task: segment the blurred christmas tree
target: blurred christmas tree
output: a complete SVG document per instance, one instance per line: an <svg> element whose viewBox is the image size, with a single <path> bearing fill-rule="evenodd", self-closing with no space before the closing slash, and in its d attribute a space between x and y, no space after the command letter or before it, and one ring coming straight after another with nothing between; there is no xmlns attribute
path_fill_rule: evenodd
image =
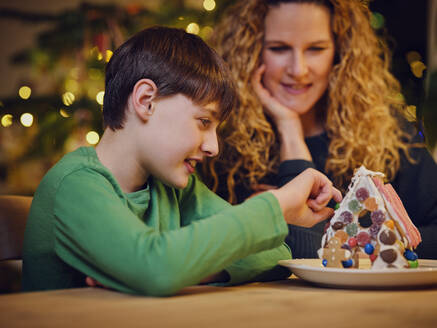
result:
<svg viewBox="0 0 437 328"><path fill-rule="evenodd" d="M26 77L17 97L0 100L0 193L32 194L45 172L64 154L82 145L96 144L102 132L101 112L104 92L104 68L112 53L126 38L148 26L161 25L178 27L199 35L207 41L224 10L236 0L147 0L148 8L135 4L125 5L98 5L87 3L55 15L0 8L0 18L15 19L29 24L50 23L52 28L40 34L33 47L16 54L12 59L13 64L31 68L31 74ZM394 55L393 72L403 85L402 91L411 111L417 111L420 125L422 116L426 119L428 142L431 147L437 139L435 111L430 110L433 105L423 106L426 53L425 8L424 3L414 5L415 10L404 10L403 5L413 6L413 2L406 0L373 0L368 2L373 14L373 26L378 33L391 36ZM416 24L395 24L413 19ZM406 14L405 19L398 19L400 13Z"/></svg>
<svg viewBox="0 0 437 328"><path fill-rule="evenodd" d="M43 175L62 155L82 145L96 144L102 132L101 112L104 92L104 68L114 50L128 37L148 26L161 25L182 28L207 40L211 33L215 22L230 1L198 0L156 0L153 7L144 7L136 4L121 6L113 4L101 5L82 3L78 8L53 15L6 9L0 9L0 16L14 19L33 24L51 22L52 28L40 34L34 47L16 54L12 59L13 65L24 65L32 68L31 74L19 90L19 97L1 99L0 156L0 177L3 181L3 187L0 181L0 192L32 194ZM41 95L40 89L51 90L48 94Z"/></svg>

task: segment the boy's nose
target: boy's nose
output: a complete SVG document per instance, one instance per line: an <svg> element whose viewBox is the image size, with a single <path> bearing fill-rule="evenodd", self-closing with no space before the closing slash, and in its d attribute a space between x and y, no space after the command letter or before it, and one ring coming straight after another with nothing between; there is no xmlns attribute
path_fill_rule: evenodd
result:
<svg viewBox="0 0 437 328"><path fill-rule="evenodd" d="M201 149L204 154L208 157L213 157L217 155L218 155L219 149L218 141L216 131L209 133L206 134L203 142L201 146Z"/></svg>
<svg viewBox="0 0 437 328"><path fill-rule="evenodd" d="M308 66L303 52L299 51L294 51L292 55L289 63L287 68L287 72L294 77L301 77L305 76L308 72Z"/></svg>

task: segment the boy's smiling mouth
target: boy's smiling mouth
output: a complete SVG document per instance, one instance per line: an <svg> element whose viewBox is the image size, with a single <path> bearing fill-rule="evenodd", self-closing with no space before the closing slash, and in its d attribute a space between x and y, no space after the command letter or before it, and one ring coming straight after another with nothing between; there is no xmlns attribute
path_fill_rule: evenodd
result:
<svg viewBox="0 0 437 328"><path fill-rule="evenodd" d="M186 159L184 162L187 168L190 173L194 173L196 164L197 164L198 160L194 159Z"/></svg>

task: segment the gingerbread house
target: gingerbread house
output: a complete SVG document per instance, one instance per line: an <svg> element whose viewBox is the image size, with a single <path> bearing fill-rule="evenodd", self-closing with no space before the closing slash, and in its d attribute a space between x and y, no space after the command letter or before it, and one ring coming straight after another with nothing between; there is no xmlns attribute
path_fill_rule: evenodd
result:
<svg viewBox="0 0 437 328"><path fill-rule="evenodd" d="M362 165L355 173L342 202L336 207L335 214L327 225L318 254L324 266L329 267L359 268L359 259L365 254L371 259L372 269L395 268L413 268L418 266L417 254L413 250L421 241L420 233L411 221L401 201L391 185L383 183L384 174L368 170Z"/></svg>

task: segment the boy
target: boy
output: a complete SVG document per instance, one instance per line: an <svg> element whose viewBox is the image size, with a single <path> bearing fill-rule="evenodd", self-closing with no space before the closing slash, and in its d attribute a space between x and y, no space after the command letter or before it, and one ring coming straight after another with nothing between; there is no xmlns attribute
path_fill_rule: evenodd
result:
<svg viewBox="0 0 437 328"><path fill-rule="evenodd" d="M235 104L236 98L230 74L219 57L198 37L177 29L154 27L140 32L116 50L106 69L106 86L103 114L106 128L97 148L83 147L67 155L47 173L35 194L26 229L23 256L23 289L28 290L67 288L85 286L85 277L91 277L107 287L124 292L151 295L172 295L183 287L204 282L221 282L233 284L256 279L272 279L275 273L274 268L278 260L290 258L289 250L282 244L287 232L287 223L310 226L326 218L333 212L325 207L332 195L338 202L341 197L326 177L314 171L307 171L282 188L255 197L238 206L232 206L207 189L194 174L195 165L206 156L215 156L218 152L216 129Z"/></svg>

